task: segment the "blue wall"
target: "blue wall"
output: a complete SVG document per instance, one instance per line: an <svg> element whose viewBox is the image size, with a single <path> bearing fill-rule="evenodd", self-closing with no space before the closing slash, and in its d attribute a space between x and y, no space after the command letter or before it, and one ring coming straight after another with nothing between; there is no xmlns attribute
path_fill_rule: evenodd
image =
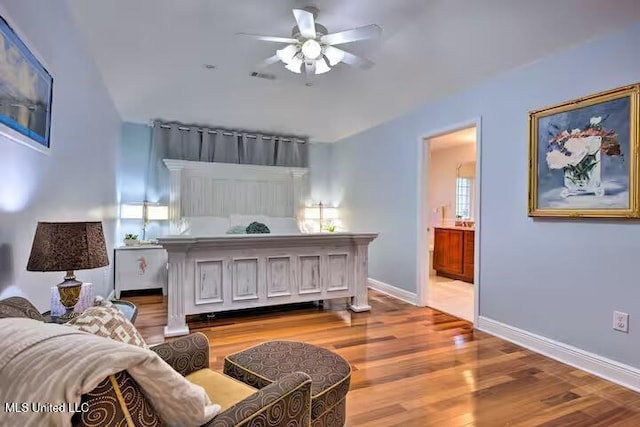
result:
<svg viewBox="0 0 640 427"><path fill-rule="evenodd" d="M57 1L25 0L0 0L0 13L19 34L25 43L43 63L54 78L50 154L43 154L0 136L0 298L12 294L23 294L43 311L50 309L49 288L62 281L63 273L26 272L26 267L37 221L75 221L98 220L103 222L110 258L116 235L116 221L117 209L115 167L121 120L104 86L100 75L86 51L66 6ZM79 280L93 283L95 295L107 296L113 287L111 267L78 271Z"/></svg>
<svg viewBox="0 0 640 427"><path fill-rule="evenodd" d="M310 204L315 204L321 201L326 205L331 205L337 202L333 196L332 180L333 180L332 174L333 170L332 164L333 160L333 150L334 144L330 143L311 143L309 149L309 184L310 186L309 199Z"/></svg>
<svg viewBox="0 0 640 427"><path fill-rule="evenodd" d="M640 319L640 265L637 260L640 253L640 224L635 222L550 220L533 220L527 216L528 130L528 111L604 90L640 81L640 58L638 47L640 23L620 32L555 55L502 75L475 89L421 107L402 117L338 142L334 149L336 183L348 213L346 220L351 228L380 231L380 236L372 245L370 252L370 277L410 291L416 292L418 199L418 149L421 136L482 116L481 263L480 315L635 366L640 367L640 328L631 327L629 335L611 330L613 309L630 313L630 319Z"/></svg>
<svg viewBox="0 0 640 427"><path fill-rule="evenodd" d="M146 199L150 202L159 202L166 205L168 201L159 199L157 190L152 184L147 190L147 179L152 130L148 125L125 122L122 126L117 166L117 180L118 196L121 204L140 203ZM142 221L134 219L120 219L118 229L120 238L128 233L137 234L142 238ZM154 221L147 224L146 239L153 239L168 233L168 221Z"/></svg>
<svg viewBox="0 0 640 427"><path fill-rule="evenodd" d="M119 197L122 203L137 202L143 201L145 197L145 184L151 140L151 128L145 125L130 123L123 123L121 135L117 167L117 177Z"/></svg>

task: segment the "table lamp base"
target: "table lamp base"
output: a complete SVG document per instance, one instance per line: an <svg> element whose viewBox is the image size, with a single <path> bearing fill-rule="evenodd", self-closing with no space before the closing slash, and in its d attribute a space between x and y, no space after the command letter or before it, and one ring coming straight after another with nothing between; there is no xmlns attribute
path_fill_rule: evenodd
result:
<svg viewBox="0 0 640 427"><path fill-rule="evenodd" d="M66 309L66 312L59 318L62 320L69 320L78 316L78 313L74 312L74 309L79 300L82 285L81 281L76 280L73 270L67 272L63 282L57 285L60 296L60 300L62 304Z"/></svg>

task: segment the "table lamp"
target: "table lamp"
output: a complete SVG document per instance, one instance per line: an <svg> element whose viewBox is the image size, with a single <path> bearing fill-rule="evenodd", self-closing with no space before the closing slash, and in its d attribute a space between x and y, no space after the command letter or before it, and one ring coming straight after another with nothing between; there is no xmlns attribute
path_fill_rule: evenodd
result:
<svg viewBox="0 0 640 427"><path fill-rule="evenodd" d="M120 217L123 219L142 219L142 240L146 241L146 230L150 221L159 221L168 220L168 206L164 206L156 203L151 203L145 200L144 202L136 204L123 204L121 207Z"/></svg>
<svg viewBox="0 0 640 427"><path fill-rule="evenodd" d="M335 221L339 219L338 209L334 207L324 205L323 202L319 202L317 205L305 209L304 216L306 220L318 220L318 232L327 231L333 231L329 228L335 225Z"/></svg>
<svg viewBox="0 0 640 427"><path fill-rule="evenodd" d="M62 320L69 320L77 315L73 310L79 299L82 283L75 278L74 270L90 269L102 267L109 265L104 236L101 222L38 222L27 267L27 271L67 271L63 281L57 285L61 302L67 310L61 317Z"/></svg>

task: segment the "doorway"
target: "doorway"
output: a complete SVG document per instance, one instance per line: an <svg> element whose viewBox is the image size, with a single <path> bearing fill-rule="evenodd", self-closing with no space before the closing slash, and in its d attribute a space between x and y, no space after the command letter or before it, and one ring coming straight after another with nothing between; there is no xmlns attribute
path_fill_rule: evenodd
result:
<svg viewBox="0 0 640 427"><path fill-rule="evenodd" d="M418 303L422 306L427 306L475 323L478 316L479 292L480 153L480 120L475 120L441 131L430 134L421 139L420 197L419 264Z"/></svg>

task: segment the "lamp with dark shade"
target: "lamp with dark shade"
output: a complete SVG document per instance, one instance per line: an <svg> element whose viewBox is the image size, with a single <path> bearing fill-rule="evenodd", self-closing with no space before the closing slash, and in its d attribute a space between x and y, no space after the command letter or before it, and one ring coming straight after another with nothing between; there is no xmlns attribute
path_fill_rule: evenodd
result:
<svg viewBox="0 0 640 427"><path fill-rule="evenodd" d="M75 278L74 270L92 269L107 266L109 263L103 230L101 222L38 222L27 267L27 271L67 271L63 282L57 285L60 296L60 300L66 309L66 313L61 316L60 320L68 320L76 316L73 310L79 299L82 283Z"/></svg>

